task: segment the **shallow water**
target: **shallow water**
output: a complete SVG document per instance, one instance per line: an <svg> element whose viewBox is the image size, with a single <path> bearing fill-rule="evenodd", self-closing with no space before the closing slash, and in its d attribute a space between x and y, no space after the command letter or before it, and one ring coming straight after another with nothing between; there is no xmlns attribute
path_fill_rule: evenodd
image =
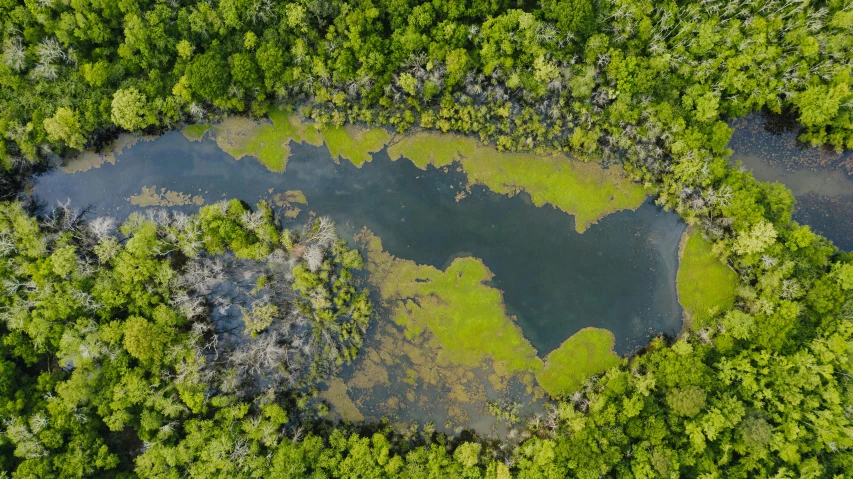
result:
<svg viewBox="0 0 853 479"><path fill-rule="evenodd" d="M176 131L149 142L141 142L118 156L118 162L71 174L57 169L37 178L32 193L49 205L68 199L78 208L91 207L93 216L110 214L121 219L140 208L127 199L152 186L203 198L207 204L233 196L249 203L290 190L302 190L308 202L297 222L305 221L307 211L332 217L346 238L366 226L382 239L385 249L395 256L444 269L455 256L475 256L495 273L492 284L503 291L508 311L516 316L524 334L543 357L574 333L586 326L603 327L615 333L617 353L627 354L646 344L649 338L659 333L675 334L681 327L681 310L676 298L677 243L685 227L676 215L662 212L648 202L637 210L612 213L580 235L575 231L573 217L548 206L534 207L525 193L510 198L474 185L469 196L457 202L456 196L466 183L464 174L451 170L420 170L407 161L391 162L383 150L360 169L345 161L335 165L325 147L295 145L285 173L271 173L251 157L236 162L211 141L191 142ZM175 208L192 211L198 207L191 204Z"/></svg>
<svg viewBox="0 0 853 479"><path fill-rule="evenodd" d="M752 115L733 122L735 130L729 146L735 151L730 160L740 163L760 181L777 181L786 185L797 199L793 218L800 223L810 225L812 229L830 239L840 248L847 251L853 250L853 196L853 152L848 151L840 153L824 148L809 148L796 140L797 134L795 130L782 127L771 118L760 115Z"/></svg>

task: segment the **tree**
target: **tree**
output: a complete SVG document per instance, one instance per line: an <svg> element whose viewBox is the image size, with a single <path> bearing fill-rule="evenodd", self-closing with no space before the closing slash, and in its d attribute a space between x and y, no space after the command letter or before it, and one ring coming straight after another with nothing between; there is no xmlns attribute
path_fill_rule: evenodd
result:
<svg viewBox="0 0 853 479"><path fill-rule="evenodd" d="M555 22L560 30L574 34L578 38L582 40L592 33L595 27L595 14L592 0L541 0L540 4L545 15L548 20Z"/></svg>
<svg viewBox="0 0 853 479"><path fill-rule="evenodd" d="M687 388L675 388L668 393L666 399L669 406L676 414L687 417L691 417L695 416L701 411L705 404L706 400L706 395L705 391L697 387L689 387Z"/></svg>
<svg viewBox="0 0 853 479"><path fill-rule="evenodd" d="M482 448L482 445L478 443L466 442L458 446L454 454L454 458L466 468L470 468L476 466L479 462L479 455Z"/></svg>
<svg viewBox="0 0 853 479"><path fill-rule="evenodd" d="M165 330L139 316L132 316L125 322L124 329L124 338L123 343L126 350L134 357L141 360L146 360L150 359L161 360L165 348L168 341L169 337Z"/></svg>
<svg viewBox="0 0 853 479"><path fill-rule="evenodd" d="M146 97L135 88L131 87L124 89L119 89L114 93L112 103L112 122L126 130L133 131L139 130L151 124L146 119Z"/></svg>
<svg viewBox="0 0 853 479"><path fill-rule="evenodd" d="M229 66L222 58L220 54L217 50L212 50L200 55L196 55L188 66L186 74L193 92L201 98L211 101L215 101L225 96L230 80L230 70Z"/></svg>
<svg viewBox="0 0 853 479"><path fill-rule="evenodd" d="M70 147L77 149L82 149L86 140L82 133L78 114L70 109L63 107L59 107L53 117L48 118L44 120L44 126L49 138L53 141L62 141Z"/></svg>
<svg viewBox="0 0 853 479"><path fill-rule="evenodd" d="M831 87L819 84L810 86L806 90L795 97L794 101L800 112L799 120L805 127L818 127L826 125L837 114L842 103L851 97L850 87L845 83L840 83Z"/></svg>

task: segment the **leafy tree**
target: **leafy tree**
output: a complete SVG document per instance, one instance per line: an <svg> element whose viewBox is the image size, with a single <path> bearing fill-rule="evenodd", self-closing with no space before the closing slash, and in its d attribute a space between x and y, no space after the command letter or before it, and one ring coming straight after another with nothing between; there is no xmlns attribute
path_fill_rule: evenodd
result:
<svg viewBox="0 0 853 479"><path fill-rule="evenodd" d="M119 126L127 130L133 131L142 129L150 124L146 118L146 96L133 87L117 90L113 96L112 105L112 121Z"/></svg>
<svg viewBox="0 0 853 479"><path fill-rule="evenodd" d="M64 107L59 107L53 116L44 120L44 127L48 136L52 141L63 142L72 148L78 149L82 149L86 140L82 133L78 114L69 109Z"/></svg>

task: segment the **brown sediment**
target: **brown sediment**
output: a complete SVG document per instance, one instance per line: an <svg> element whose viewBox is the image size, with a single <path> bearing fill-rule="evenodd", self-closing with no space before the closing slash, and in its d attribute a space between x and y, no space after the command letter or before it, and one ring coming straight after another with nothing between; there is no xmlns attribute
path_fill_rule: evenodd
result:
<svg viewBox="0 0 853 479"><path fill-rule="evenodd" d="M152 141L154 137L143 136L128 134L122 134L100 153L88 150L81 152L64 162L59 168L67 173L74 173L83 172L93 168L98 168L105 163L115 164L118 156L126 149L134 145L140 141Z"/></svg>

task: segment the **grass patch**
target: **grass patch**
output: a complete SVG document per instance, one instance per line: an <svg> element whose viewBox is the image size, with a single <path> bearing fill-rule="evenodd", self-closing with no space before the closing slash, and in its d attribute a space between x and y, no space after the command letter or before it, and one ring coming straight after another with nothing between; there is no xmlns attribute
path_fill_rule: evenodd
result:
<svg viewBox="0 0 853 479"><path fill-rule="evenodd" d="M303 123L288 110L272 110L269 114L270 122L258 122L242 117L231 117L212 128L217 145L224 151L238 160L245 156L252 156L256 158L270 170L276 172L284 172L290 155L289 142L305 143L320 146L322 142L319 132L313 124Z"/></svg>
<svg viewBox="0 0 853 479"><path fill-rule="evenodd" d="M439 168L458 160L467 174L470 182L484 185L496 192L512 196L522 191L527 192L537 206L550 204L575 217L576 230L581 233L601 218L615 211L638 208L645 200L646 194L643 188L632 181L618 169L602 169L598 164L578 162L563 155L542 155L530 153L516 153L500 152L489 146L482 146L476 139L458 136L424 132L403 137L387 151L393 160L403 157L410 159L415 165L423 169L429 164Z"/></svg>
<svg viewBox="0 0 853 479"><path fill-rule="evenodd" d="M612 349L614 342L614 337L609 330L588 327L581 330L569 338L547 356L544 367L536 377L541 387L552 397L562 397L580 389L589 376L601 373L612 367L618 366L622 360Z"/></svg>
<svg viewBox="0 0 853 479"><path fill-rule="evenodd" d="M335 126L324 126L320 128L320 132L334 160L341 158L351 161L355 166L360 168L365 162L371 161L373 153L381 150L390 139L388 132L382 128L366 129L354 126L339 127Z"/></svg>
<svg viewBox="0 0 853 479"><path fill-rule="evenodd" d="M473 258L458 258L444 271L425 265L419 265L412 261L396 258L382 250L381 239L364 229L357 239L367 247L370 281L377 287L383 303L391 308L395 322L404 328L407 339L417 341L425 334L438 351L438 364L457 364L476 367L491 359L496 373L505 377L518 373L537 373L542 367L542 360L537 357L535 349L523 335L521 329L506 313L501 292L485 284L493 275L480 260Z"/></svg>
<svg viewBox="0 0 853 479"><path fill-rule="evenodd" d="M737 282L737 274L712 253L712 242L703 238L699 230L687 230L680 246L680 260L677 278L677 288L679 301L687 314L687 321L695 328L702 327L716 315L733 307Z"/></svg>
<svg viewBox="0 0 853 479"><path fill-rule="evenodd" d="M181 133L188 139L191 141L199 141L203 138L205 134L212 126L208 124L192 124L190 125L186 125L180 129Z"/></svg>

